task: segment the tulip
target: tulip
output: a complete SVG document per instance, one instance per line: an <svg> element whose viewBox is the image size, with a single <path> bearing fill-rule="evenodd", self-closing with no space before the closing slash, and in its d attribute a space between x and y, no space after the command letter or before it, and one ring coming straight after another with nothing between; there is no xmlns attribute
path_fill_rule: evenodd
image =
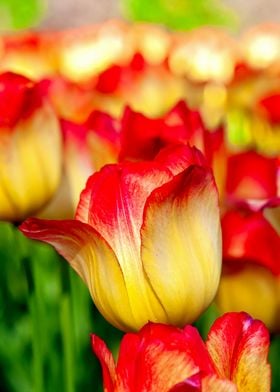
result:
<svg viewBox="0 0 280 392"><path fill-rule="evenodd" d="M203 152L210 166L212 167L221 198L223 197L225 185L226 167L227 154L223 128L219 128L211 132L206 129L199 112L195 110L191 110L184 101L179 101L170 111L163 116L155 118L150 118L127 107L124 112L120 123L121 143L121 147L119 159L122 161L127 159L134 160L152 159L163 147L180 143L195 146Z"/></svg>
<svg viewBox="0 0 280 392"><path fill-rule="evenodd" d="M280 236L276 225L277 219L273 211L279 209L276 204L280 205L279 201L273 206L266 205L262 207L254 209L251 205L245 204L241 207L236 207L226 212L222 219L223 241L223 270L220 284L216 299L217 306L222 312L235 311L239 311L243 310L262 320L271 331L279 331L280 327L280 321L279 317L280 303L279 297L280 291Z"/></svg>
<svg viewBox="0 0 280 392"><path fill-rule="evenodd" d="M204 152L205 148L206 130L199 113L195 111L190 110L184 102L180 101L177 105L172 108L165 116L154 118L147 117L140 113L134 111L127 107L121 120L121 136L122 141L121 146L120 159L131 159L135 160L148 159L152 159L163 147L171 144L188 143L195 146Z"/></svg>
<svg viewBox="0 0 280 392"><path fill-rule="evenodd" d="M57 41L57 33L44 32L21 32L17 34L6 35L2 37L3 41L3 52L0 57L0 68L1 72L9 71L20 74L37 81L46 76L53 75L56 71L56 66L53 54Z"/></svg>
<svg viewBox="0 0 280 392"><path fill-rule="evenodd" d="M39 210L53 195L59 185L61 170L61 140L59 124L53 111L44 98L37 85L25 77L11 73L0 74L0 220L20 221Z"/></svg>
<svg viewBox="0 0 280 392"><path fill-rule="evenodd" d="M63 137L63 152L64 168L62 180L59 188L55 196L51 201L37 216L41 218L54 219L73 218L79 201L80 194L84 187L89 176L98 170L107 163L113 163L117 161L119 149L119 138L114 119L105 113L94 111L84 123L78 124L65 120L61 120L61 126Z"/></svg>
<svg viewBox="0 0 280 392"><path fill-rule="evenodd" d="M126 334L122 340L117 364L116 366L112 355L102 340L95 335L92 335L92 348L102 367L104 388L105 392L192 392L246 392L251 391L270 392L270 366L267 359L269 344L269 334L263 323L253 319L245 313L229 313L216 320L209 333L205 344L194 327L187 325L181 330L171 326L150 323L146 325L137 333Z"/></svg>
<svg viewBox="0 0 280 392"><path fill-rule="evenodd" d="M61 221L27 220L21 227L22 232L29 237L50 243L70 264L86 283L95 303L105 318L115 326L123 330L137 330L149 321L168 323L180 326L195 320L212 301L219 283L221 258L221 245L220 226L217 191L211 171L205 164L202 154L197 149L179 145L161 151L154 161L135 163L129 162L106 166L99 172L90 177L80 199L75 220Z"/></svg>
<svg viewBox="0 0 280 392"><path fill-rule="evenodd" d="M226 186L226 194L229 199L236 200L248 199L263 200L268 200L277 196L278 191L277 187L278 175L278 162L276 158L270 157L266 157L252 150L230 155L227 160L226 181L225 188Z"/></svg>

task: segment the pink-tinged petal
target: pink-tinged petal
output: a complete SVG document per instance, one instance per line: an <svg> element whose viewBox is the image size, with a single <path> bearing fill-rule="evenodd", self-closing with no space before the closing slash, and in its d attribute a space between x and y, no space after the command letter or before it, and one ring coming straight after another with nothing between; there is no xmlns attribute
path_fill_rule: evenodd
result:
<svg viewBox="0 0 280 392"><path fill-rule="evenodd" d="M208 305L212 301L218 287L221 267L221 233L217 191L212 174L209 169L196 166L191 166L168 183L155 190L147 200L144 215L144 222L141 230L142 242L142 259L145 272L155 293L159 298L168 316L168 322L177 325L184 325L195 320Z"/></svg>
<svg viewBox="0 0 280 392"><path fill-rule="evenodd" d="M116 380L116 372L115 365L113 357L111 353L108 349L106 345L99 337L95 335L91 335L92 348L100 363L102 368L103 382L104 392L116 392L114 387Z"/></svg>
<svg viewBox="0 0 280 392"><path fill-rule="evenodd" d="M172 388L169 392L237 392L237 388L235 384L228 380L220 379L215 375L209 375L204 377L202 373L198 373L183 382L178 384Z"/></svg>
<svg viewBox="0 0 280 392"><path fill-rule="evenodd" d="M190 377L186 380L182 382L177 384L168 391L170 392L201 392L201 381L202 377L200 373L197 373Z"/></svg>
<svg viewBox="0 0 280 392"><path fill-rule="evenodd" d="M253 319L245 313L228 313L216 320L210 330L206 344L216 369L218 377L229 379L235 383L239 392L251 392L255 391L266 392L270 391L270 367L267 360L269 345L269 335L268 331L262 322Z"/></svg>
<svg viewBox="0 0 280 392"><path fill-rule="evenodd" d="M228 158L228 163L226 189L229 196L239 199L265 199L273 197L277 195L277 174L278 166L276 158L269 158L252 151L236 154Z"/></svg>
<svg viewBox="0 0 280 392"><path fill-rule="evenodd" d="M259 264L267 268L274 274L279 275L280 273L280 266L278 261L280 260L280 237L273 227L264 216L262 211L252 211L249 207L244 205L242 208L229 211L222 217L223 245L223 256L225 260L230 260L242 263L250 261L251 262Z"/></svg>
<svg viewBox="0 0 280 392"><path fill-rule="evenodd" d="M134 317L132 313L132 305L128 297L124 277L115 254L103 238L90 226L81 222L72 220L58 221L42 220L34 218L30 218L21 225L20 229L24 234L30 238L51 244L69 263L73 269L77 272L87 285L96 305L107 320L118 328L123 330L132 329L135 324Z"/></svg>

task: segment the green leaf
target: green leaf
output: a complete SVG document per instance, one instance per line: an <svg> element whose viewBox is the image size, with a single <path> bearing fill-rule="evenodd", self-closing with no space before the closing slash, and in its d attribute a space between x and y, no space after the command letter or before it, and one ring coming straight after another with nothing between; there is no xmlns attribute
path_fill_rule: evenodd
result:
<svg viewBox="0 0 280 392"><path fill-rule="evenodd" d="M42 17L45 9L45 5L43 0L0 0L0 29L3 31L12 30L16 30L33 27L38 24Z"/></svg>
<svg viewBox="0 0 280 392"><path fill-rule="evenodd" d="M279 370L280 358L280 336L274 336L271 341L271 343L269 355L269 360L271 364L272 370L272 392L277 392L279 391L280 383L280 374Z"/></svg>
<svg viewBox="0 0 280 392"><path fill-rule="evenodd" d="M124 14L130 19L136 21L144 21L162 24L174 30L189 30L204 25L214 25L227 26L232 28L236 28L238 24L238 18L235 12L222 4L219 0L168 0L121 0Z"/></svg>

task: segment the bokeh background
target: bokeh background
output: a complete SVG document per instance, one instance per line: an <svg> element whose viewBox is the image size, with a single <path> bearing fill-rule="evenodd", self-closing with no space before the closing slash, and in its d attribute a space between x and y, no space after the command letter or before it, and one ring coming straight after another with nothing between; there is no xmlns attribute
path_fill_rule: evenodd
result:
<svg viewBox="0 0 280 392"><path fill-rule="evenodd" d="M63 28L73 26L79 26L105 20L109 18L121 17L121 8L118 0L65 0L61 1L53 0L48 0L48 8L44 17L41 23L41 27L46 28ZM266 21L270 21L279 22L280 18L280 2L277 0L269 0L265 1L261 0L224 0L224 4L230 6L238 15L240 19L240 27L242 29L254 24Z"/></svg>
<svg viewBox="0 0 280 392"><path fill-rule="evenodd" d="M93 305L87 289L81 281L62 259L51 248L24 238L14 224L0 222L0 258L1 262L0 289L0 392L40 392L51 391L72 392L85 390L97 392L102 391L100 367L92 354L89 342L89 333L94 332L104 339L112 350L116 354L121 333L115 330L102 318ZM123 5L135 0L0 0L0 30L5 33L32 28L36 30L59 30L93 24L113 18L124 18L128 13ZM218 7L225 7L218 24L224 25L234 34L258 23L267 22L280 22L280 0L225 0L219 3L211 0ZM204 7L210 0L161 0L165 4L172 4L180 8L188 2L189 8L185 8L189 23L185 27L191 27L192 11L199 8L201 25L213 23L215 16L215 8L211 15ZM205 338L209 327L218 314L215 307L211 307L196 324ZM280 337L273 339L270 356L274 364L280 363ZM279 369L273 373L274 392L279 391L280 375ZM153 19L144 6L154 0L142 0L142 6L148 20Z"/></svg>

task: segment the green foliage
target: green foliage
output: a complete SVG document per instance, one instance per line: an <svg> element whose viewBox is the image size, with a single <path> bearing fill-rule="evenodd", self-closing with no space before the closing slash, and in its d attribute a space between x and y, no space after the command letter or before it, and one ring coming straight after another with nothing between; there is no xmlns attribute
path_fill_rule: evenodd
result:
<svg viewBox="0 0 280 392"><path fill-rule="evenodd" d="M200 317L194 324L194 326L198 329L200 334L205 341L206 339L210 328L214 322L221 314L218 309L214 303L211 304L208 308Z"/></svg>
<svg viewBox="0 0 280 392"><path fill-rule="evenodd" d="M38 24L42 17L44 10L44 5L43 0L0 0L0 28L2 31L15 30L27 28L32 27Z"/></svg>
<svg viewBox="0 0 280 392"><path fill-rule="evenodd" d="M220 3L219 0L171 0L122 0L122 4L125 15L130 19L136 21L144 21L162 24L174 30L186 30L198 27L204 25L213 25L228 26L232 28L237 26L238 19L236 14L231 10Z"/></svg>
<svg viewBox="0 0 280 392"><path fill-rule="evenodd" d="M96 392L101 392L102 388L99 364L92 353L90 345L90 333L95 333L102 337L114 352L122 335L106 322L94 307L86 287L81 280L55 252L51 247L27 239L15 228L11 225L6 223L0 223L0 257L1 263L0 286L0 361L1 391L14 392L46 392L51 391L72 392L84 390L92 390Z"/></svg>
<svg viewBox="0 0 280 392"><path fill-rule="evenodd" d="M271 364L272 370L272 392L279 392L280 380L280 370L279 372L280 364L280 336L274 336L271 340L271 344L270 348L269 359Z"/></svg>

